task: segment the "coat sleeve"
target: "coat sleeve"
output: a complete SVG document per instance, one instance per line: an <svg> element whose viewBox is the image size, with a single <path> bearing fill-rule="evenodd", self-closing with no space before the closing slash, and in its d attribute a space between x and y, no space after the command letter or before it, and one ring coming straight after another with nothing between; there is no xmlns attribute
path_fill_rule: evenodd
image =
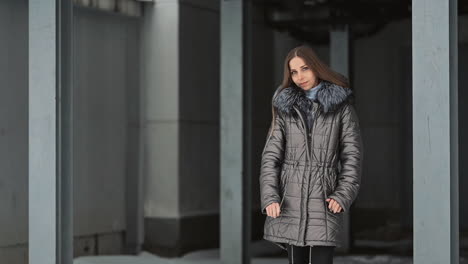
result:
<svg viewBox="0 0 468 264"><path fill-rule="evenodd" d="M260 175L259 179L260 183L261 213L266 215L266 207L275 202L280 203L279 184L279 180L283 158L284 158L285 137L284 120L280 113L277 113L275 119L274 127L270 127L267 139L262 154Z"/></svg>
<svg viewBox="0 0 468 264"><path fill-rule="evenodd" d="M340 149L340 155L341 169L338 176L338 180L336 190L327 198L331 198L338 202L343 209L343 211L347 211L356 198L360 189L361 177L362 157L363 153L362 148L362 141L360 132L359 121L355 110L353 106L349 104L344 106L341 117L341 126L340 141L339 145Z"/></svg>

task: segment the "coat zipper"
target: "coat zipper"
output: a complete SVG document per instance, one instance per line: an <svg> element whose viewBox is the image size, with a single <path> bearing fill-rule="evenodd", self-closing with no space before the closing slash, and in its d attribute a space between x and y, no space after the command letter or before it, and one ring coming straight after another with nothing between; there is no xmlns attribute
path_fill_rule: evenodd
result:
<svg viewBox="0 0 468 264"><path fill-rule="evenodd" d="M310 154L309 140L308 138L307 129L306 129L305 134L306 132L306 144L307 150L306 152L308 156L309 161L311 161ZM298 114L300 118L304 128L307 128L305 121L304 120L302 116L302 114L295 106L293 107Z"/></svg>
<svg viewBox="0 0 468 264"><path fill-rule="evenodd" d="M304 128L305 128L306 147L307 149L306 153L310 163L311 163L311 157L309 143L308 135L307 126L305 122L301 112L294 106L294 108L300 118ZM310 184L308 184L307 187L307 196L309 192L309 190ZM303 237L304 242L305 244L305 238ZM309 174L309 181L310 179L310 172ZM308 208L304 209L307 210L307 209ZM307 222L306 225L307 227ZM305 232L304 235L305 237Z"/></svg>
<svg viewBox="0 0 468 264"><path fill-rule="evenodd" d="M309 144L309 137L306 124L303 117L302 118L302 114L295 106L293 107L298 114L300 118L304 128L306 128L305 135L306 133L306 144L307 149L306 153L307 153L310 164L312 164L311 153L311 147L307 144ZM327 210L328 210L326 204L325 199L326 201L326 196L324 192L323 193L324 202L323 200L325 220L327 224L328 223ZM314 116L313 120L314 120L309 132L311 136L310 140L312 141L313 137L312 136L313 128L315 125L317 116L313 110L312 113ZM326 226L326 239L328 242L328 230L327 232L328 227ZM325 188L322 178L321 183L323 188ZM307 194L309 190L309 185L307 188ZM310 186L310 181L309 184Z"/></svg>

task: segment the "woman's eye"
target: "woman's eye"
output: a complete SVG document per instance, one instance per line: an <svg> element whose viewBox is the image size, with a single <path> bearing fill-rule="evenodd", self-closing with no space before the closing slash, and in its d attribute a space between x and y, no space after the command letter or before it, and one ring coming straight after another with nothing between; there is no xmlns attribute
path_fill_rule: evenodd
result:
<svg viewBox="0 0 468 264"><path fill-rule="evenodd" d="M308 70L308 67L304 67L303 69L302 67L303 71Z"/></svg>

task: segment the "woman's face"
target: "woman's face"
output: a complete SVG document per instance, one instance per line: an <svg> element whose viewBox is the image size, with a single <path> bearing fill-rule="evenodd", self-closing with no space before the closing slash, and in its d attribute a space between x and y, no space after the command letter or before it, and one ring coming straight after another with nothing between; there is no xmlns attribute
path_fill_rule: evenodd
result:
<svg viewBox="0 0 468 264"><path fill-rule="evenodd" d="M294 57L294 58L290 60L289 65L291 77L294 83L299 87L300 87L305 90L308 90L317 85L317 79L313 72L310 68L304 61L301 57Z"/></svg>

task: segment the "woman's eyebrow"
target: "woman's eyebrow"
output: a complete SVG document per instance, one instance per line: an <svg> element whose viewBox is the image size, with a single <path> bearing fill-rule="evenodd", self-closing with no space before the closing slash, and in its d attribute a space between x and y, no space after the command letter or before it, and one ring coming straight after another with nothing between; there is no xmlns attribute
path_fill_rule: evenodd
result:
<svg viewBox="0 0 468 264"><path fill-rule="evenodd" d="M308 67L306 66L308 65L303 65L298 68L301 68ZM291 69L291 73L293 71L295 71L295 69Z"/></svg>

